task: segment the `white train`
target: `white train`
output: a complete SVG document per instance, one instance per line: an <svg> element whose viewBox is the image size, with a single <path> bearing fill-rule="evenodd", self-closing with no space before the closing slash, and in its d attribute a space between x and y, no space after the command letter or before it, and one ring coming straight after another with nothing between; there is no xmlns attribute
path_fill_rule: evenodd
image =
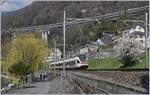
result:
<svg viewBox="0 0 150 95"><path fill-rule="evenodd" d="M54 69L62 69L63 67L64 62L65 64L65 69L86 69L88 66L86 55L79 55L79 57L70 58L68 59L62 60L55 62L51 63L51 68Z"/></svg>

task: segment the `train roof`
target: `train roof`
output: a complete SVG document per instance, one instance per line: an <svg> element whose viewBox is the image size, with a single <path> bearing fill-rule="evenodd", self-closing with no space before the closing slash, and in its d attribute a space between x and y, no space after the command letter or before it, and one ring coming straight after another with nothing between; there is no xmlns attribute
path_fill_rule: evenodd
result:
<svg viewBox="0 0 150 95"><path fill-rule="evenodd" d="M75 58L71 58L63 60L57 61L50 64L60 64L64 62L65 61L66 62L76 60L80 58L78 57L73 57Z"/></svg>

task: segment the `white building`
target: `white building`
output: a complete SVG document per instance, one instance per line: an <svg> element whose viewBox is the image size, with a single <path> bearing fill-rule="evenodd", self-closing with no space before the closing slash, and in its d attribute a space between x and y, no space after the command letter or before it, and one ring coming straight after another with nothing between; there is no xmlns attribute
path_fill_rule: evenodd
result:
<svg viewBox="0 0 150 95"><path fill-rule="evenodd" d="M62 52L57 48L55 49L53 49L52 53L51 51L47 60L49 62L55 61L59 59L61 59Z"/></svg>
<svg viewBox="0 0 150 95"><path fill-rule="evenodd" d="M84 54L88 53L88 47L87 47L80 49L80 54Z"/></svg>
<svg viewBox="0 0 150 95"><path fill-rule="evenodd" d="M130 34L136 32L140 32L144 33L145 32L144 28L138 25L130 29L127 29L121 32L124 34L122 35L127 37L130 36Z"/></svg>
<svg viewBox="0 0 150 95"><path fill-rule="evenodd" d="M82 8L81 13L84 13L88 11L88 10L83 9Z"/></svg>
<svg viewBox="0 0 150 95"><path fill-rule="evenodd" d="M145 32L144 28L138 25L139 26L136 26L130 29L125 29L127 30L122 31L123 35L123 37L131 38L142 43L143 47L145 47Z"/></svg>
<svg viewBox="0 0 150 95"><path fill-rule="evenodd" d="M150 36L148 36L147 43L147 47L150 48Z"/></svg>
<svg viewBox="0 0 150 95"><path fill-rule="evenodd" d="M101 39L97 39L96 43L98 46L101 45L105 45L103 41Z"/></svg>

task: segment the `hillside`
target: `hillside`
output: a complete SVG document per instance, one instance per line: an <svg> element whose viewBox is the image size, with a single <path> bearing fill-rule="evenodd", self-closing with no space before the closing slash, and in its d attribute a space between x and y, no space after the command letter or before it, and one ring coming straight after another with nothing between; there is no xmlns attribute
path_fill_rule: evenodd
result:
<svg viewBox="0 0 150 95"><path fill-rule="evenodd" d="M2 29L5 29L17 27L22 27L34 25L48 24L53 23L60 22L64 19L62 19L63 15L63 10L65 9L68 17L82 18L87 17L100 15L117 11L124 10L130 8L140 7L146 5L148 5L148 2L138 1L129 1L108 1L110 2L102 1L92 1L88 2L82 1L64 2L59 1L35 1L30 5L24 8L14 12L2 13ZM84 10L88 11L85 13L81 13L81 11L85 11Z"/></svg>
<svg viewBox="0 0 150 95"><path fill-rule="evenodd" d="M110 2L102 1L89 1L91 2L81 1L64 2L60 1L35 1L30 5L24 8L17 11L5 13L2 13L2 29L6 29L19 27L23 27L35 25L42 25L60 22L64 21L63 20L63 11L65 8L67 18L71 17L74 18L86 18L88 17L101 15L127 9L131 8L142 7L149 4L145 1L108 1ZM67 26L66 33L66 42L67 44L66 49L69 50L77 50L77 48L80 48L86 44L96 40L97 39L97 35L95 31L97 31L95 25L96 24L90 23L89 24L81 25L76 25L68 27ZM49 47L53 47L54 45L54 40L55 40L57 44L61 44L63 39L62 32L62 28L56 28L58 29L53 29L49 35L48 40ZM139 15L139 19L143 19L143 15ZM5 39L5 35L2 34L2 41L4 37ZM62 46L58 46L58 48L62 49ZM82 12L87 11L84 13Z"/></svg>

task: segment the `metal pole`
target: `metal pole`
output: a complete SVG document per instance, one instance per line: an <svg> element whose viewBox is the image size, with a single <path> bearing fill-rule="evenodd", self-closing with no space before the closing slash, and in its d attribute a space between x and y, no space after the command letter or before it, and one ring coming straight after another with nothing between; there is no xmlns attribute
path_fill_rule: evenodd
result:
<svg viewBox="0 0 150 95"><path fill-rule="evenodd" d="M54 58L56 62L56 52L55 54L56 46L56 41L54 41L54 52L55 56L54 54L55 58ZM55 67L56 67L54 63L54 74L55 72Z"/></svg>
<svg viewBox="0 0 150 95"><path fill-rule="evenodd" d="M145 68L146 68L148 60L148 56L147 45L147 27L148 23L147 25L148 21L147 23L148 19L148 15L146 11L145 16L145 34L146 32L145 37L145 46L146 58Z"/></svg>
<svg viewBox="0 0 150 95"><path fill-rule="evenodd" d="M65 25L66 13L64 9L64 16L63 21L64 19L63 26L63 44L64 42L63 47L63 59L65 60ZM63 78L65 75L65 62L63 64Z"/></svg>

